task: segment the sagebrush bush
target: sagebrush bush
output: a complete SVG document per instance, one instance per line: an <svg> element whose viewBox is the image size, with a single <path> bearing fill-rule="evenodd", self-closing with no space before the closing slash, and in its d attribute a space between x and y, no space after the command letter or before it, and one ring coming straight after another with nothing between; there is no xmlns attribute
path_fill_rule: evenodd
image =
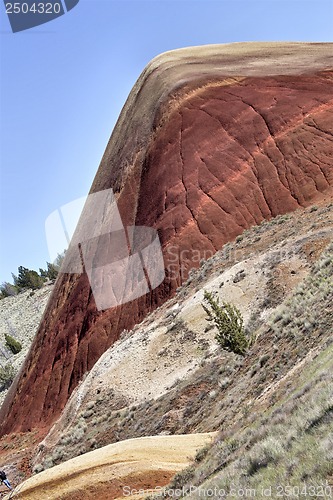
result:
<svg viewBox="0 0 333 500"><path fill-rule="evenodd" d="M44 469L43 465L40 463L36 464L33 468L33 473L36 474L37 474L43 471Z"/></svg>
<svg viewBox="0 0 333 500"><path fill-rule="evenodd" d="M0 366L0 391L6 390L11 384L14 379L16 373L14 367L10 364L12 363L7 363L4 367Z"/></svg>
<svg viewBox="0 0 333 500"><path fill-rule="evenodd" d="M18 291L18 290L15 286L8 282L3 282L0 286L0 299L17 295Z"/></svg>
<svg viewBox="0 0 333 500"><path fill-rule="evenodd" d="M237 307L232 304L224 302L220 306L218 298L216 300L212 293L205 291L204 294L204 300L206 304L202 303L202 306L207 314L208 320L214 322L218 330L215 338L222 348L244 356L250 344L245 332L242 315L241 314Z"/></svg>

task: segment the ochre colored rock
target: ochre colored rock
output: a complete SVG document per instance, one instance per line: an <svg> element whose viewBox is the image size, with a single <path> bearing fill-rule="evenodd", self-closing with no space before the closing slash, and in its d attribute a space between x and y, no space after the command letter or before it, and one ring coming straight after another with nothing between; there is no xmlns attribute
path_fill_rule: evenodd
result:
<svg viewBox="0 0 333 500"><path fill-rule="evenodd" d="M110 188L116 193L119 209L125 225L144 225L157 229L163 249L167 277L158 288L134 301L102 312L97 310L87 276L83 274L63 274L59 276L38 332L24 366L12 387L1 410L1 433L30 430L35 427L49 428L61 412L74 388L105 350L115 342L124 329L130 329L150 312L169 298L187 277L190 268L198 266L200 258L207 258L247 228L264 220L308 205L324 196L331 196L333 184L333 81L332 44L236 44L185 49L164 54L153 60L143 72L128 98L111 138L92 186L91 193Z"/></svg>

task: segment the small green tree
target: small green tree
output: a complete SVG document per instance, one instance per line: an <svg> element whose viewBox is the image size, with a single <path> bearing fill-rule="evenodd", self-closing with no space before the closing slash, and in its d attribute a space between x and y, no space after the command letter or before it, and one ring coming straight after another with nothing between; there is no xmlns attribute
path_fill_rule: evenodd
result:
<svg viewBox="0 0 333 500"><path fill-rule="evenodd" d="M54 264L47 262L46 261L47 267L47 269L45 270L41 268L39 270L40 275L44 280L48 279L54 282L58 274L58 269Z"/></svg>
<svg viewBox="0 0 333 500"><path fill-rule="evenodd" d="M215 299L212 293L205 291L204 294L204 301L206 302L201 304L208 317L208 321L213 321L218 330L216 337L217 342L221 345L222 348L244 356L251 342L246 337L242 316L237 307L232 304L224 302L220 306L219 299Z"/></svg>
<svg viewBox="0 0 333 500"><path fill-rule="evenodd" d="M18 277L12 274L15 286L20 290L31 289L37 289L42 287L44 282L43 278L35 271L29 269L19 265L18 272Z"/></svg>
<svg viewBox="0 0 333 500"><path fill-rule="evenodd" d="M15 339L15 338L8 334L5 334L6 346L11 350L13 354L17 354L22 350L22 346L20 342Z"/></svg>
<svg viewBox="0 0 333 500"><path fill-rule="evenodd" d="M45 270L41 268L39 270L40 276L44 279L50 279L51 281L55 281L60 270L62 262L63 262L65 255L65 250L60 254L58 253L57 257L53 263L46 262L47 266Z"/></svg>

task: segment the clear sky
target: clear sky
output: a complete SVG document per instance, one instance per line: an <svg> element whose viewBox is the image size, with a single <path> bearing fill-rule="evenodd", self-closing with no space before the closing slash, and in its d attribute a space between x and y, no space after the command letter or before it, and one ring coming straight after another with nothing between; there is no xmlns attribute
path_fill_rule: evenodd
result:
<svg viewBox="0 0 333 500"><path fill-rule="evenodd" d="M0 131L0 183L1 188L0 281L11 281L11 272L16 273L19 265L38 270L49 259L44 229L45 220L50 213L62 205L87 194L110 135L123 105L135 81L149 60L160 53L172 49L194 45L243 41L332 41L333 29L333 2L324 0L149 0L80 0L79 4L67 14L39 27L12 34L2 1L0 5L1 96Z"/></svg>

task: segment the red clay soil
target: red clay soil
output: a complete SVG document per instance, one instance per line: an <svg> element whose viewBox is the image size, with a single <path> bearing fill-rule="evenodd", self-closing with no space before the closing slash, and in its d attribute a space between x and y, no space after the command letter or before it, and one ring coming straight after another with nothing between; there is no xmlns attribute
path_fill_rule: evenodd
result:
<svg viewBox="0 0 333 500"><path fill-rule="evenodd" d="M330 44L318 44L319 55L311 52L312 48L288 44L288 50L274 49L271 56L257 48L249 71L239 69L237 79L232 64L241 60L237 54L218 71L216 62L223 49L218 45L212 52L215 56L204 60L205 71L201 71L200 52L190 72L186 57L153 63L141 76L124 108L97 173L91 192L112 188L117 193L119 210L125 225L145 225L157 229L163 248L167 279L156 289L135 301L102 312L97 311L86 274L63 274L59 276L36 337L21 373L13 385L1 410L1 434L30 430L38 426L47 428L56 420L77 384L108 347L114 343L124 329L128 330L171 296L182 281L186 280L190 267L198 267L200 258L208 257L246 229L266 219L310 205L333 189L333 78L332 63L326 55L332 51ZM283 67L274 62L292 53L296 56ZM308 68L296 66L309 54ZM196 51L191 48L191 62L195 57ZM258 68L253 70L253 61L258 63ZM312 69L322 61L320 69ZM177 75L171 72L177 66Z"/></svg>
<svg viewBox="0 0 333 500"><path fill-rule="evenodd" d="M151 492L155 489L160 492L164 486L168 485L175 473L175 471L156 471L146 472L127 477L120 480L114 480L97 486L93 485L85 487L83 491L79 491L76 493L72 493L63 496L63 500L82 500L83 496L87 500L93 500L97 498L101 498L104 500L112 500L129 497L127 492L132 491L142 491ZM126 496L123 493L124 484L131 484L131 489L125 490ZM143 495L144 498L147 495Z"/></svg>

